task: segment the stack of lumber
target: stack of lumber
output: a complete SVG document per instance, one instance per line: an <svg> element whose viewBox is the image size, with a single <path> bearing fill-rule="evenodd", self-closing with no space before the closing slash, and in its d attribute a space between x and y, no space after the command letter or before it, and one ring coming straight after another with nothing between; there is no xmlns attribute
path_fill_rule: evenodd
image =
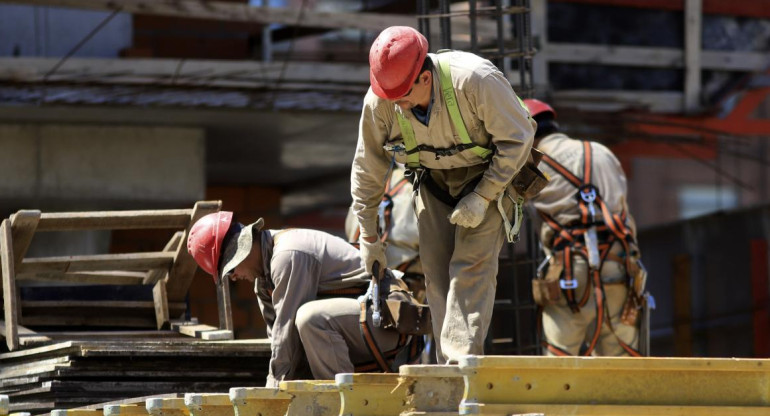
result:
<svg viewBox="0 0 770 416"><path fill-rule="evenodd" d="M53 409L64 409L145 396L193 392L226 392L231 387L264 385L270 353L268 340L210 341L181 337L168 339L158 338L66 341L38 347L0 354L0 395L9 395L12 412L48 413Z"/></svg>

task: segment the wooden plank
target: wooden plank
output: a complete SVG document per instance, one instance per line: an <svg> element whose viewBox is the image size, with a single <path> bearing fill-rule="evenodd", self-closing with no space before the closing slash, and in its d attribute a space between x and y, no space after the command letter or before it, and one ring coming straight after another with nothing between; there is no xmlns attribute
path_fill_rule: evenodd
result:
<svg viewBox="0 0 770 416"><path fill-rule="evenodd" d="M276 23L296 27L305 27L326 28L335 30L344 29L357 29L378 32L390 26L405 26L418 27L417 16L407 15L361 12L321 11L303 7L282 8L266 7L257 7L232 2L187 0L25 0L26 5L65 7L112 11L117 10L127 13L219 20L229 22L246 22L262 24ZM496 22L478 19L476 23L479 38L488 41L494 40L496 36ZM470 33L470 22L466 15L451 19L453 33L459 37ZM0 0L0 3L18 3L19 0Z"/></svg>
<svg viewBox="0 0 770 416"><path fill-rule="evenodd" d="M701 77L701 46L702 24L702 0L685 0L685 46L684 50L685 56L685 72L684 93L685 101L683 110L688 113L695 113L700 109Z"/></svg>
<svg viewBox="0 0 770 416"><path fill-rule="evenodd" d="M186 244L180 244L176 252L170 272L166 280L166 290L170 301L183 301L192 282L195 272L198 267L191 255L187 252ZM206 215L212 213L217 212L221 209L222 201L198 201L195 205L190 219L182 239L183 243L187 241L187 237L192 226L197 220Z"/></svg>
<svg viewBox="0 0 770 416"><path fill-rule="evenodd" d="M632 46L549 43L538 55L544 56L549 62L574 63L643 67L650 68L685 68L685 56L682 49ZM760 52L737 52L702 50L701 55L701 67L706 70L752 72L764 70L770 63L770 55Z"/></svg>
<svg viewBox="0 0 770 416"><path fill-rule="evenodd" d="M703 5L704 13L733 16L739 16L761 18L770 18L770 8L767 7L767 0L744 0L736 1L714 0L704 0ZM555 3L572 3L591 4L609 6L631 7L675 11L682 11L684 6L683 1L659 0L549 0Z"/></svg>
<svg viewBox="0 0 770 416"><path fill-rule="evenodd" d="M195 0L25 0L24 4L38 6L70 7L97 10L117 10L128 13L218 20L231 22L276 23L301 27L311 27L335 29L358 29L378 31L393 25L417 26L417 20L414 16L372 13L338 12L327 12L314 10L310 8L297 8L252 7L246 4L212 1L202 2ZM18 3L18 0L0 0L0 3Z"/></svg>
<svg viewBox="0 0 770 416"><path fill-rule="evenodd" d="M234 325L232 317L232 310L231 295L230 291L231 287L229 280L226 280L217 285L216 289L217 293L217 301L219 321L219 329L228 330L232 331L234 329Z"/></svg>
<svg viewBox="0 0 770 416"><path fill-rule="evenodd" d="M635 91L613 90L563 90L552 93L554 107L572 108L585 111L620 111L626 109L645 107L651 112L672 113L677 113L681 112L684 94L680 91Z"/></svg>
<svg viewBox="0 0 770 416"><path fill-rule="evenodd" d="M0 79L18 82L67 81L78 83L86 79L103 83L135 84L211 86L247 88L275 87L277 81L290 84L315 84L313 88L330 88L348 90L367 88L369 84L369 70L367 64L339 63L270 62L250 61L155 59L71 58L64 62L54 75L46 77L51 68L59 62L58 58L0 57Z"/></svg>
<svg viewBox="0 0 770 416"><path fill-rule="evenodd" d="M37 231L60 231L93 230L142 229L179 229L187 226L191 210L187 209L179 209L175 210L151 210L129 211L104 211L82 212L52 213L42 213L37 227Z"/></svg>
<svg viewBox="0 0 770 416"><path fill-rule="evenodd" d="M22 260L26 254L35 232L41 215L40 210L21 210L10 216L14 254L14 265L17 269L21 264Z"/></svg>
<svg viewBox="0 0 770 416"><path fill-rule="evenodd" d="M6 339L6 345L11 352L19 347L18 328L20 314L17 308L18 298L18 293L16 289L14 263L14 257L12 237L9 221L4 219L0 225L0 271L2 271L2 280L4 307L4 314L5 328L4 335Z"/></svg>
<svg viewBox="0 0 770 416"><path fill-rule="evenodd" d="M197 338L201 338L207 340L218 340L233 339L233 332L230 330L221 330L213 326L202 324L188 325L177 323L172 323L171 326L174 330L184 335Z"/></svg>
<svg viewBox="0 0 770 416"><path fill-rule="evenodd" d="M161 280L161 281L156 282L153 288L153 301L155 313L157 329L159 330L164 329L168 329L170 326L170 318L167 294L165 281Z"/></svg>
<svg viewBox="0 0 770 416"><path fill-rule="evenodd" d="M23 260L22 265L18 271L20 273L41 273L93 271L114 270L137 270L162 269L171 267L174 260L174 254L163 252L147 252L145 253L130 253L56 257L30 258Z"/></svg>
<svg viewBox="0 0 770 416"><path fill-rule="evenodd" d="M98 271L94 272L77 272L63 273L59 272L27 273L23 273L17 274L17 281L45 281L90 284L123 285L135 285L142 284L147 274L143 272L117 271Z"/></svg>
<svg viewBox="0 0 770 416"><path fill-rule="evenodd" d="M158 329L165 329L169 328L170 316L168 306L168 297L166 287L166 281L169 271L156 269L147 272L142 284L154 284L153 291L153 300L155 305L156 323ZM171 238L164 248L164 252L174 253L183 248L185 242L183 238L185 234L183 231L177 231Z"/></svg>
<svg viewBox="0 0 770 416"><path fill-rule="evenodd" d="M162 252L172 252L176 253L183 241L184 231L177 231L171 238L164 248ZM156 269L147 272L146 276L142 283L146 285L150 284L154 284L161 279L166 277L165 276L169 271L161 269ZM187 225L184 226L179 228L185 228Z"/></svg>

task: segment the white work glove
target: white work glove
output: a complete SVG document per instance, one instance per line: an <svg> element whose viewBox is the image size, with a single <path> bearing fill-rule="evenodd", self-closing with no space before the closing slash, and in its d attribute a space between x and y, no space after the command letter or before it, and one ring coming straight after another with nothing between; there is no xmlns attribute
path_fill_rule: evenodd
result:
<svg viewBox="0 0 770 416"><path fill-rule="evenodd" d="M375 261L379 261L379 273L381 273L387 265L386 261L385 248L383 242L378 239L372 243L367 242L361 237L360 242L361 266L365 268L366 271L373 274L373 265Z"/></svg>
<svg viewBox="0 0 770 416"><path fill-rule="evenodd" d="M489 204L489 201L474 191L465 196L459 201L454 210L449 217L449 222L466 228L475 228L482 222Z"/></svg>

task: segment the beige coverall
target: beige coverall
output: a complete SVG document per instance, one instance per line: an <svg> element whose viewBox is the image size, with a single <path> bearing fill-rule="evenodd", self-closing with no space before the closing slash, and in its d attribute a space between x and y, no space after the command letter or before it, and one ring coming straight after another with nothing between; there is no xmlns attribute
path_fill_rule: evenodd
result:
<svg viewBox="0 0 770 416"><path fill-rule="evenodd" d="M490 204L483 222L477 228L469 229L452 225L447 218L453 208L436 199L426 188L423 182L419 190L418 212L420 256L426 278L427 298L431 309L438 362L443 363L467 354L483 354L483 342L489 327L495 294L498 257L503 241L502 218L494 201ZM462 118L472 141L480 146L496 149L488 162L469 150L439 158L431 151L420 151L420 161L430 172L436 183L457 198L468 184L481 177L474 190L487 199L495 200L506 189L529 155L536 125L521 104L503 74L490 62L470 53L452 51L440 54L442 59L449 59L452 81ZM351 190L363 237L377 236L377 209L384 191L384 183L392 158L401 163L406 163L406 152L390 151L392 145L403 142L395 113L403 111L393 102L379 98L370 89L364 99L358 141L351 174ZM417 143L441 149L454 147L462 142L454 131L440 88L436 54L427 54L434 61L432 104L427 125L416 119L410 110L402 113L412 125ZM511 215L511 205L506 197L505 215Z"/></svg>
<svg viewBox="0 0 770 416"><path fill-rule="evenodd" d="M589 300L576 314L572 312L563 294L555 305L546 306L543 311L543 329L546 340L553 345L574 355L578 354L583 343L591 340L594 335L596 318L596 299L588 278L587 263L583 257L575 255L573 261L575 278L578 282L575 298L580 300L587 289L591 294ZM636 327L623 324L619 319L627 293L625 268L623 264L607 259L603 264L600 273L614 334L606 324L601 330L600 337L593 354L603 356L629 355L618 343L616 335L635 350L638 344L638 331ZM620 163L610 150L600 143L592 142L592 181L611 213L618 214L625 210L628 218L626 222L635 238L636 231L633 219L628 211L626 197L627 193L626 178ZM578 190L563 177L548 166L544 161L538 167L550 176L550 182L532 201L536 209L549 215L563 227L579 221L580 217L576 194ZM538 148L582 180L583 170L583 143L560 133L545 136L540 142ZM547 254L552 254L551 267L560 253L552 253L551 247L554 231L544 222L541 227L541 239ZM616 241L610 252L620 257L624 256L622 245Z"/></svg>
<svg viewBox="0 0 770 416"><path fill-rule="evenodd" d="M360 304L353 298L335 298L316 300L319 292L354 287L367 287L371 276L361 268L359 251L342 239L320 231L305 229L269 230L261 232L261 245L264 267L263 274L255 281L255 290L262 313L267 325L267 334L271 341L271 356L266 387L275 387L283 379L290 380L305 356L315 379L334 379L335 374L354 372L354 364L369 362L373 360L359 331ZM387 330L371 326L371 307L369 313L370 327L375 338L383 352L395 348L400 335L394 330Z"/></svg>

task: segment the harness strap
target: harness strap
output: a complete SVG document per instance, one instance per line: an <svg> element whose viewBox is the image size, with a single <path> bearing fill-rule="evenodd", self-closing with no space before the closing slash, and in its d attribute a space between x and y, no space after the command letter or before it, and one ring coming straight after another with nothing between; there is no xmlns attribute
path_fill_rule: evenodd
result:
<svg viewBox="0 0 770 416"><path fill-rule="evenodd" d="M355 372L363 372L379 370L386 373L391 373L396 372L398 367L402 364L410 364L414 363L418 360L423 347L421 337L409 336L400 333L399 340L395 349L383 353L376 341L367 320L367 311L370 300L360 303L361 312L359 318L359 328L365 344L375 361L369 363L360 364L355 367Z"/></svg>
<svg viewBox="0 0 770 416"><path fill-rule="evenodd" d="M475 144L470 138L460 112L451 78L450 66L448 61L439 57L438 61L439 83L443 98L455 130L461 141L460 145L444 149L439 149L425 145L418 145L411 124L400 110L396 111L397 120L401 131L407 158L406 167L410 169L417 169L421 167L419 154L421 150L435 153L437 158L443 156L450 156L469 149L480 158L485 159L491 157L493 150Z"/></svg>
<svg viewBox="0 0 770 416"><path fill-rule="evenodd" d="M492 154L491 150L474 144L471 140L461 116L457 102L456 95L451 80L450 68L448 60L439 58L438 63L441 89L444 100L457 133L463 144L473 146L469 148L478 156L485 159Z"/></svg>

